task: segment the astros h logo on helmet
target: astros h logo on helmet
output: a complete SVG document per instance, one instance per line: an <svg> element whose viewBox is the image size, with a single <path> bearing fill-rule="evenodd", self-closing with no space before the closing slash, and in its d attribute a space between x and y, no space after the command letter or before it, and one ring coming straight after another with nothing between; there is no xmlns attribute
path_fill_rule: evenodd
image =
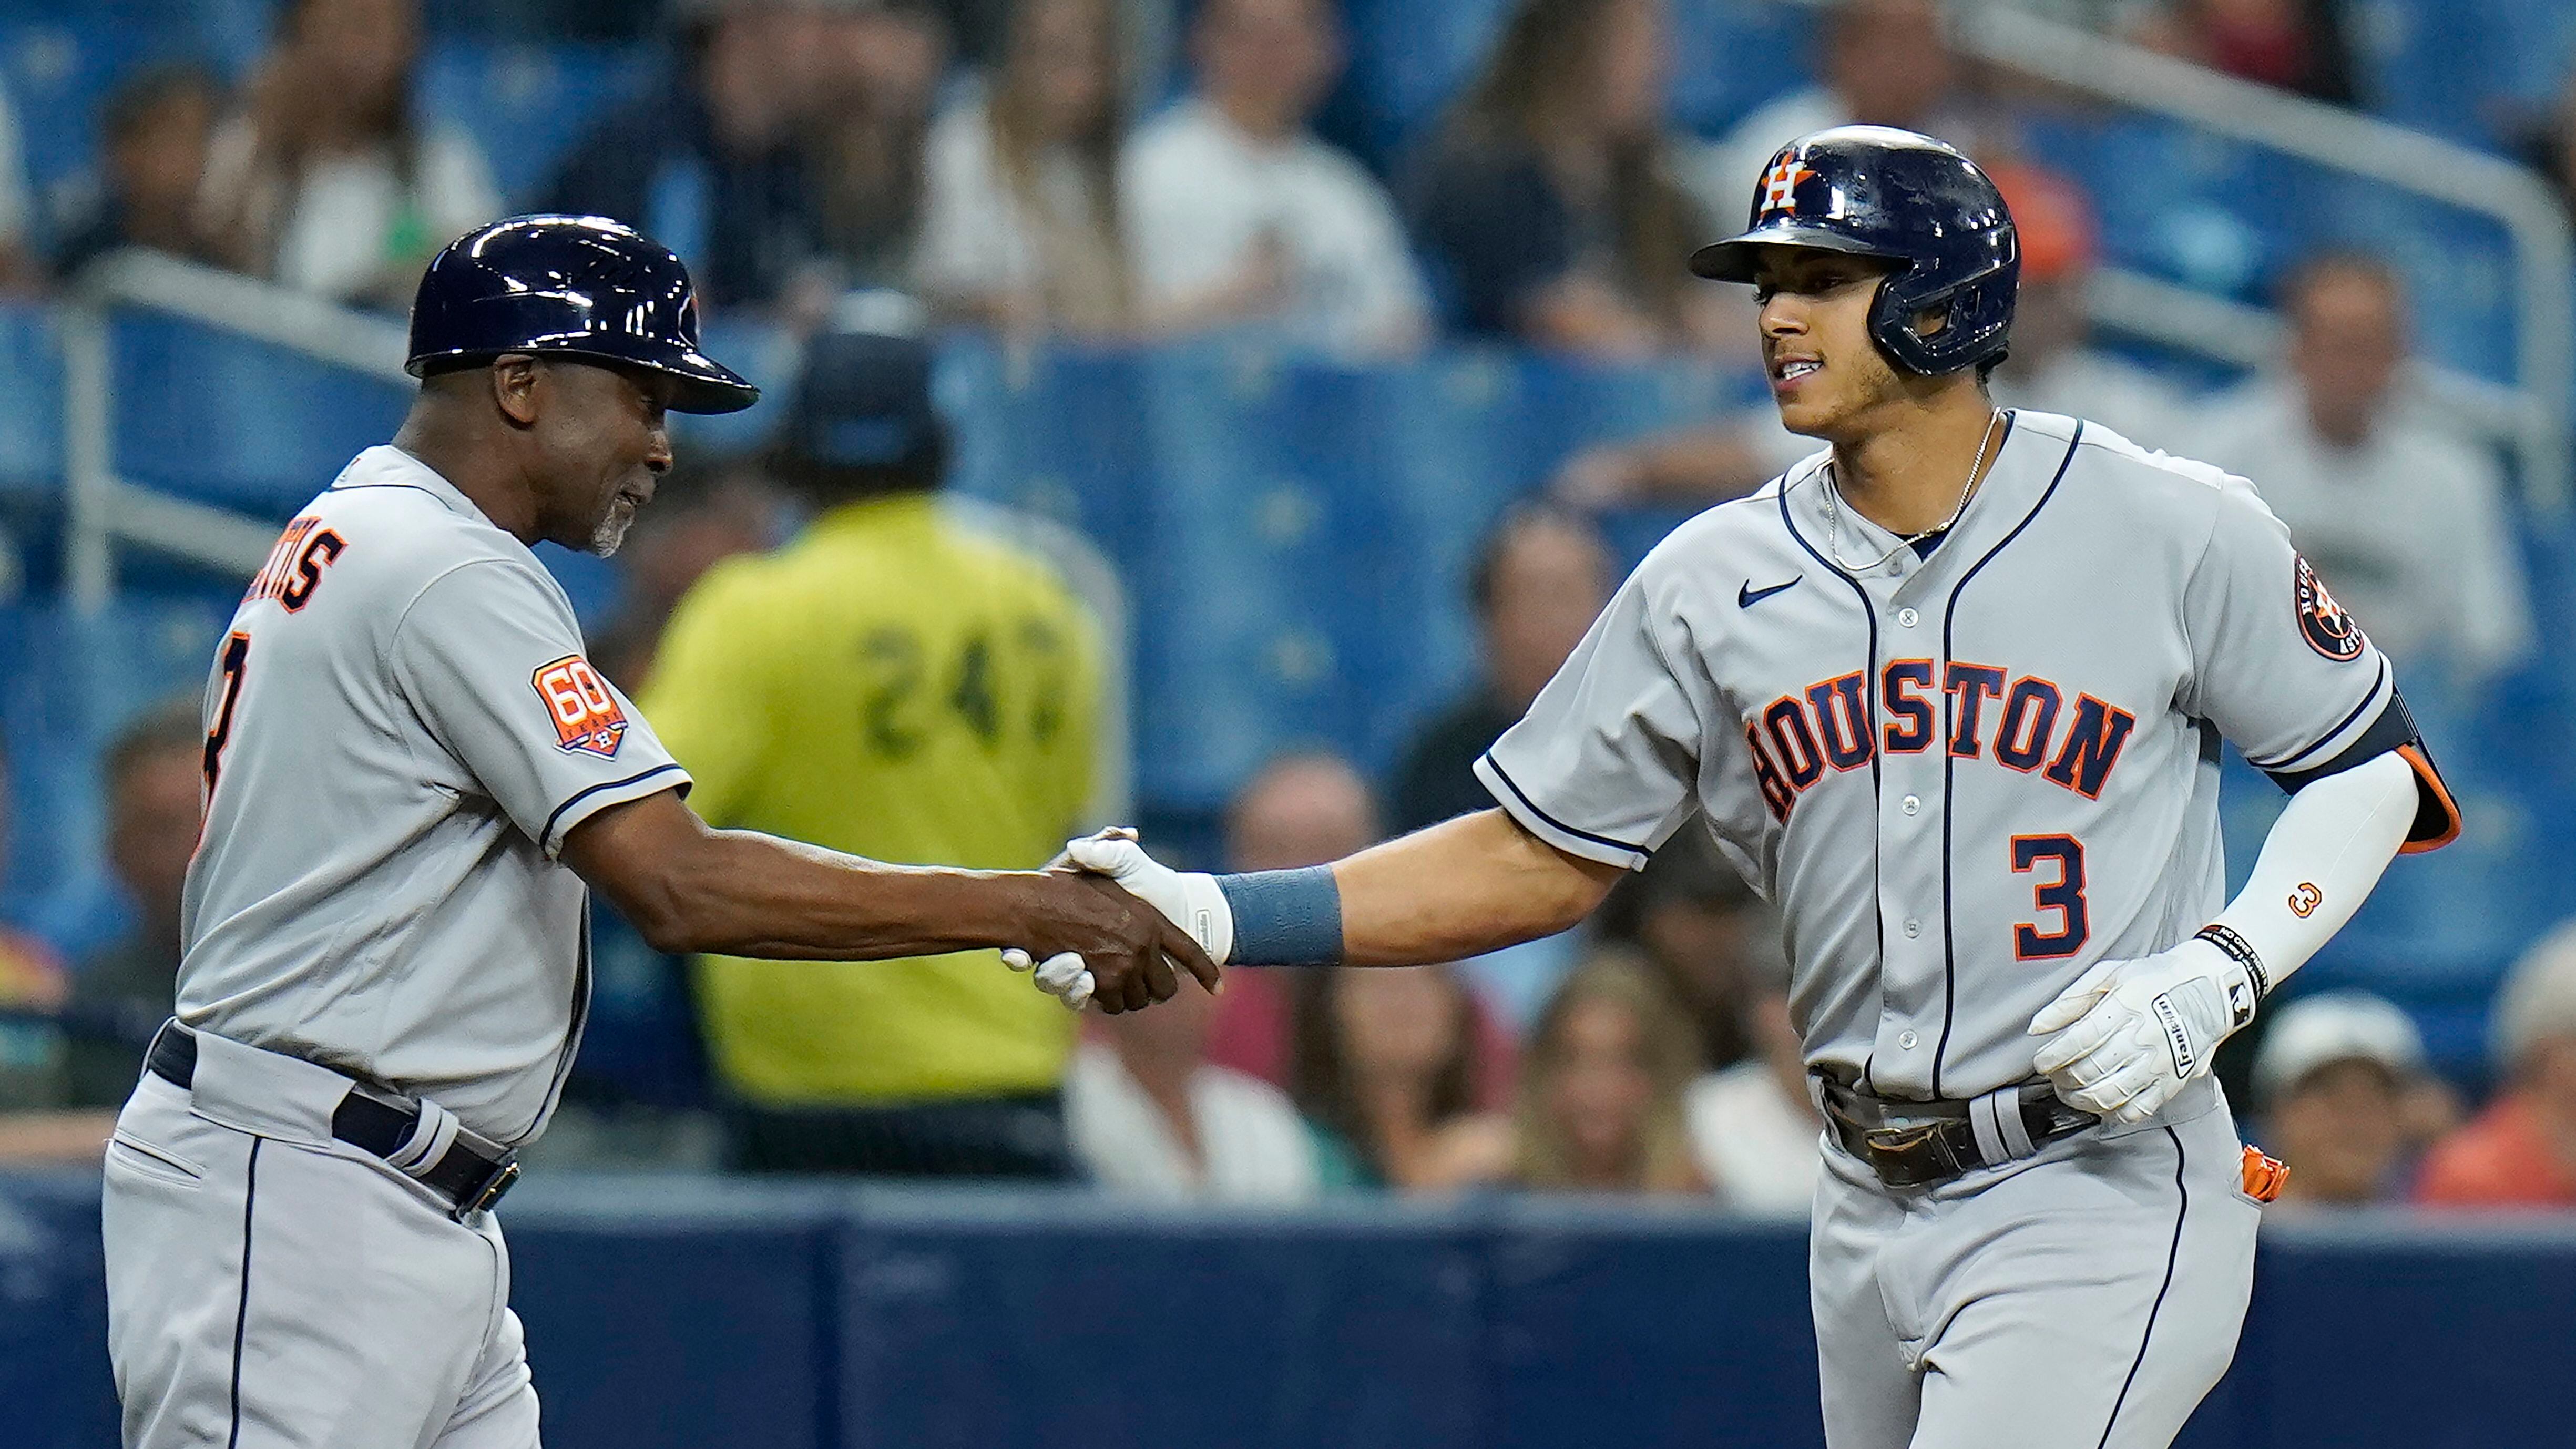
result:
<svg viewBox="0 0 2576 1449"><path fill-rule="evenodd" d="M1793 151L1784 151L1776 159L1765 175L1760 203L1755 220L1795 208L1795 189L1799 183L1816 175L1815 171L1805 166Z"/></svg>

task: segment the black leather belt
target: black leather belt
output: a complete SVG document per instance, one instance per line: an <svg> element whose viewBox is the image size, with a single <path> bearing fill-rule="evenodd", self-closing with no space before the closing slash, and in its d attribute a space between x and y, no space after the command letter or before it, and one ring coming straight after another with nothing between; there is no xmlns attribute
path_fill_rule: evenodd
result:
<svg viewBox="0 0 2576 1449"><path fill-rule="evenodd" d="M1843 1148L1870 1167L1887 1187L1914 1188L1940 1185L1977 1169L2011 1162L2098 1124L2098 1116L2063 1103L2046 1082L2023 1084L1991 1105L1979 1106L1986 1099L1913 1101L1880 1098L1820 1074L1825 1115ZM1981 1126L1976 1117L1981 1110L1994 1115Z"/></svg>
<svg viewBox="0 0 2576 1449"><path fill-rule="evenodd" d="M521 1174L513 1152L503 1148L493 1155L460 1137L431 1165L404 1173L437 1193L451 1205L451 1216L461 1220L468 1213L489 1209L505 1195ZM354 1084L332 1114L332 1136L387 1160L395 1159L412 1138L422 1116L418 1103ZM146 1057L147 1070L184 1090L192 1087L198 1051L195 1033L172 1018L156 1033Z"/></svg>

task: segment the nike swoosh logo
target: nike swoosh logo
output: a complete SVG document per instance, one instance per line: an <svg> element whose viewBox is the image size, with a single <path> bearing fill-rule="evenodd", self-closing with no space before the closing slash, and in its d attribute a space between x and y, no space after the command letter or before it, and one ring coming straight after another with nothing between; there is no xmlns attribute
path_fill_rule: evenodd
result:
<svg viewBox="0 0 2576 1449"><path fill-rule="evenodd" d="M1786 582L1757 590L1753 588L1748 580L1739 590L1739 608L1748 608L1764 599L1793 587L1804 579L1801 574Z"/></svg>

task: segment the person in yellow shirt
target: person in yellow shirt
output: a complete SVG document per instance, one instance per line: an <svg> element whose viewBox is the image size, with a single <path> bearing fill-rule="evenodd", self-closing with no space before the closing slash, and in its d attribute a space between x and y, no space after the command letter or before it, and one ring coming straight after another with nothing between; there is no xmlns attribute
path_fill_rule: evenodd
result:
<svg viewBox="0 0 2576 1449"><path fill-rule="evenodd" d="M713 825L754 829L876 858L995 869L1043 866L1081 820L1093 790L1103 645L1096 620L1045 560L953 517L939 501L949 441L930 399L931 352L919 337L844 330L817 335L770 466L817 510L808 528L781 549L728 559L705 574L674 611L642 706L695 783L691 804ZM696 967L699 1007L725 1109L728 1161L738 1169L1052 1178L1072 1171L1058 1094L1078 1019L982 952L889 962L824 965L707 956Z"/></svg>

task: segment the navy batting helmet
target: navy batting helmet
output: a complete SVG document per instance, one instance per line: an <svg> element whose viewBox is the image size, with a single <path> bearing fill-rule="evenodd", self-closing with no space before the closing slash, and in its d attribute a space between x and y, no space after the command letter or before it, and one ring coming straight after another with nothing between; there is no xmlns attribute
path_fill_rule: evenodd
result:
<svg viewBox="0 0 2576 1449"><path fill-rule="evenodd" d="M1812 133L1780 149L1756 185L1747 232L1695 252L1690 265L1701 277L1738 282L1753 281L1755 248L1765 244L1816 248L1893 260L1900 264L1882 286L1868 318L1873 337L1899 368L1932 376L2004 358L2015 302L2021 255L2015 225L2000 193L1984 172L1956 149L1931 137L1884 126L1843 126ZM1928 335L1917 331L1913 321L1925 311L1944 312L1946 325Z"/></svg>
<svg viewBox="0 0 2576 1449"><path fill-rule="evenodd" d="M697 304L687 270L676 254L624 224L601 217L525 215L494 222L454 241L433 259L422 277L411 316L407 371L415 377L508 353L561 353L619 362L669 375L680 383L671 406L685 413L724 413L745 409L758 400L758 388L700 352Z"/></svg>

